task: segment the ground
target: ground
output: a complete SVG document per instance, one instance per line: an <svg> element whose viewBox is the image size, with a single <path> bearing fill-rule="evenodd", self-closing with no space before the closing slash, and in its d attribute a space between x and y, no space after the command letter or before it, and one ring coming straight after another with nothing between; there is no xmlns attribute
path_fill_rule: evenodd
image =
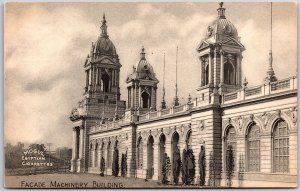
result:
<svg viewBox="0 0 300 191"><path fill-rule="evenodd" d="M142 179L129 178L117 177L109 176L101 177L97 174L74 174L72 173L60 174L44 174L21 176L5 176L5 187L8 188L152 188L175 187L181 187L181 185L176 186L174 185L161 185L158 181L154 181L150 180L146 181ZM189 187L200 187L195 185ZM188 186L184 186L185 188Z"/></svg>

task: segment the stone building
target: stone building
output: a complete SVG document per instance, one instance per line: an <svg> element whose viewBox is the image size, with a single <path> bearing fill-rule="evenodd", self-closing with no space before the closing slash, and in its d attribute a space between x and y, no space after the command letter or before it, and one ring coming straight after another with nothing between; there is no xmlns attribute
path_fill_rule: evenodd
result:
<svg viewBox="0 0 300 191"><path fill-rule="evenodd" d="M172 160L175 149L179 149L182 155L184 149L192 149L195 157L195 178L194 183L199 183L199 166L198 161L201 147L205 149L205 185L218 186L225 186L229 184L226 176L228 158L230 151L233 155L233 176L231 186L280 186L296 186L297 178L297 78L294 76L286 79L278 80L272 67L272 52L270 52L269 68L263 84L249 88L246 79L242 80L242 55L245 48L239 39L237 29L225 16L225 9L222 5L217 9L218 17L208 26L206 35L201 41L197 49L199 61L200 81L197 90L197 96L193 99L189 96L188 103L163 109L157 106L156 92L159 81L155 75L155 70L147 60L144 48L142 48L140 59L126 79L128 94L127 105L120 100L119 85L119 75L121 66L114 46L108 37L105 16L102 21L101 35L96 42L92 44L92 49L86 60L84 67L86 72L86 86L82 101L72 111L70 118L73 123L73 148L71 172L100 173L100 161L103 156L106 164L105 169L105 175L112 175L112 159L113 151L117 148L119 153L127 156L127 167L126 176L147 179L162 180L162 164L164 153ZM172 183L172 171L170 177Z"/></svg>

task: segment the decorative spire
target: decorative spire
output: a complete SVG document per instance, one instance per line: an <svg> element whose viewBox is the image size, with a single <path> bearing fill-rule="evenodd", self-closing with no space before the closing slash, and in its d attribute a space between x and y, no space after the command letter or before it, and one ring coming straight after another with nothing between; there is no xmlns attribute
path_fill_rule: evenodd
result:
<svg viewBox="0 0 300 191"><path fill-rule="evenodd" d="M106 20L105 17L105 12L103 15L103 20L101 21L102 23L101 28L100 26L101 30L101 36L104 37L108 37L107 30Z"/></svg>
<svg viewBox="0 0 300 191"><path fill-rule="evenodd" d="M218 13L218 17L220 18L224 18L225 20L225 8L223 8L223 4L225 3L221 2L219 3L220 7L217 9Z"/></svg>
<svg viewBox="0 0 300 191"><path fill-rule="evenodd" d="M270 27L271 25L270 30L270 45L269 60L269 66L267 71L267 75L265 79L265 82L272 82L277 81L277 78L276 78L274 70L272 66L273 64L272 46L272 1L271 4L271 22Z"/></svg>
<svg viewBox="0 0 300 191"><path fill-rule="evenodd" d="M141 60L145 60L145 53L146 55L145 51L144 46L142 46L141 53L140 52Z"/></svg>
<svg viewBox="0 0 300 191"><path fill-rule="evenodd" d="M165 88L164 84L165 80L165 52L164 54L164 62L163 77L163 95L161 105L161 109L166 109L165 94Z"/></svg>
<svg viewBox="0 0 300 191"><path fill-rule="evenodd" d="M176 54L176 78L175 91L174 106L178 106L179 104L178 94L177 81L177 69L178 55L178 47L177 45Z"/></svg>

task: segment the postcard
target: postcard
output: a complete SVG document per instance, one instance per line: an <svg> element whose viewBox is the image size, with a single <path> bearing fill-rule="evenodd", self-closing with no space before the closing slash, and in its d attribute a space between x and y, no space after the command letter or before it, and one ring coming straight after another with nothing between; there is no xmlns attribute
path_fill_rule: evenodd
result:
<svg viewBox="0 0 300 191"><path fill-rule="evenodd" d="M70 188L75 189L96 188L234 188L297 188L297 133L297 4L293 2L155 2L96 2L90 3L68 2L7 2L4 6L4 144L5 159L4 188Z"/></svg>

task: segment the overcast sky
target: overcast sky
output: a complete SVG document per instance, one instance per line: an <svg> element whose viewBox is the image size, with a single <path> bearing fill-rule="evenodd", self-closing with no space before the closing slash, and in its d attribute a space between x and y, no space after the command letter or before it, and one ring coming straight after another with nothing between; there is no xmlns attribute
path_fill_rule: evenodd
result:
<svg viewBox="0 0 300 191"><path fill-rule="evenodd" d="M125 79L139 59L139 54L141 47L145 47L147 59L153 67L160 82L158 86L158 105L160 106L162 88L163 62L163 53L166 52L166 100L168 105L172 104L174 96L175 68L175 60L176 46L179 46L178 67L178 83L180 102L185 103L190 92L194 99L196 95L196 89L199 85L199 72L196 48L203 37L208 26L217 16L218 3L156 3L150 4L136 3L9 3L5 5L5 59L5 141L13 143L20 141L25 142L54 143L53 147L64 146L71 146L72 140L72 131L69 119L70 111L82 98L85 82L83 65L86 57L90 51L91 43L96 41L100 32L99 28L103 12L105 12L108 26L108 33L117 50L122 65L120 80L122 99L126 101ZM270 47L270 3L225 3L226 16L236 27L242 43L247 48L244 52L242 65L243 77L247 77L250 85L260 85L265 76L268 65L268 54ZM296 6L292 3L273 3L273 41L274 69L279 80L296 74L297 60L297 20Z"/></svg>

